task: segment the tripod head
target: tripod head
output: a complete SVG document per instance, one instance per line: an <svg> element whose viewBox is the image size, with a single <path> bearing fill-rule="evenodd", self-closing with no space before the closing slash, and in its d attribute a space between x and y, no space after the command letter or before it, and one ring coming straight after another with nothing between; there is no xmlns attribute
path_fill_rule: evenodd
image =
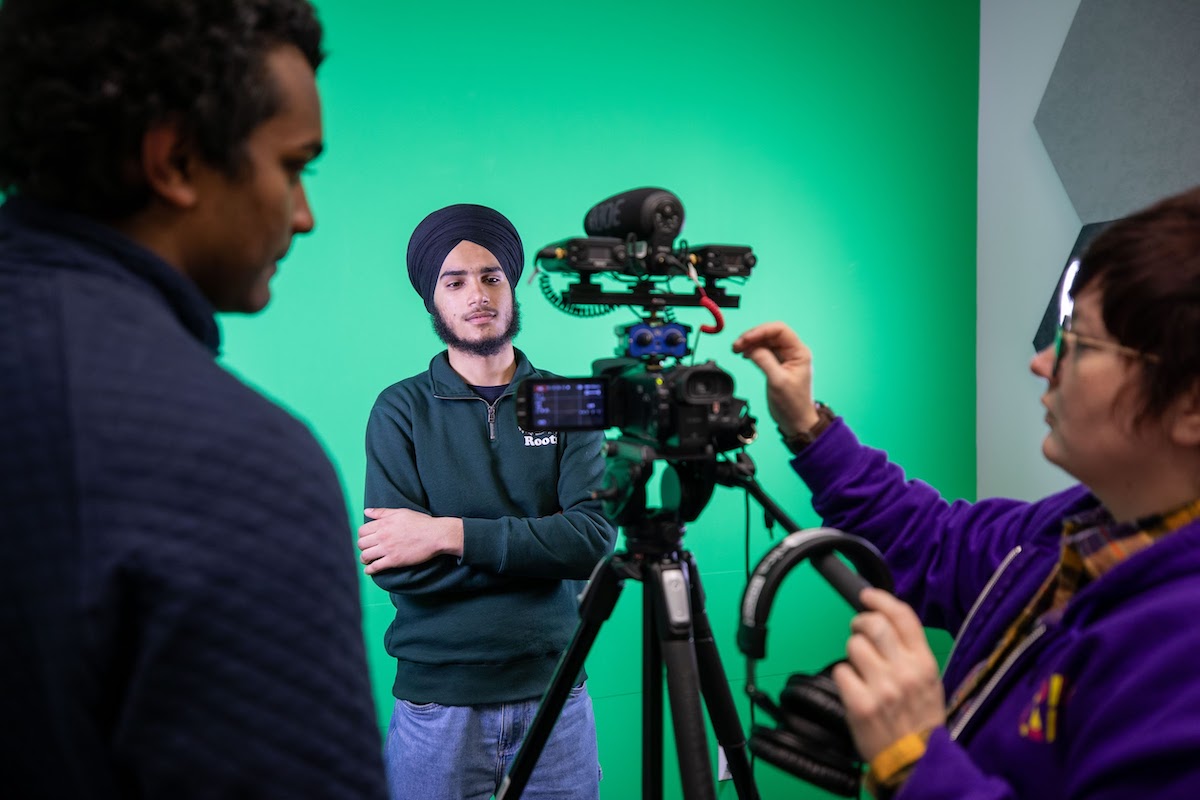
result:
<svg viewBox="0 0 1200 800"><path fill-rule="evenodd" d="M691 457L664 457L643 440L626 436L605 442L606 465L603 488L593 494L604 501L605 514L624 529L630 549L636 551L647 548L679 548L686 523L696 519L711 498L716 482L718 462L712 454L704 453ZM648 507L647 485L659 459L667 463L660 482L661 507Z"/></svg>

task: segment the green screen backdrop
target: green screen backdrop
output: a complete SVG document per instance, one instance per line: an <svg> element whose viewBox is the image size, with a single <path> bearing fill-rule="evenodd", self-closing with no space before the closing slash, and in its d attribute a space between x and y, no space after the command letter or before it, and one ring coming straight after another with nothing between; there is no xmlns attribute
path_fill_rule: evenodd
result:
<svg viewBox="0 0 1200 800"><path fill-rule="evenodd" d="M225 364L311 425L340 470L352 526L361 524L364 425L375 397L385 386L424 369L440 345L406 275L405 252L410 231L427 212L453 202L491 204L515 222L530 255L546 243L582 234L582 216L595 202L626 189L656 185L677 193L687 211L684 239L753 246L759 262L746 284L731 289L742 305L725 311L727 329L700 339L696 357L717 359L759 419L760 439L748 448L766 491L805 526L818 523L767 414L762 376L729 349L739 331L778 318L794 326L815 352L816 394L846 418L860 436L951 497L972 497L975 483L975 249L979 5L949 0L832 2L816 0L566 3L412 3L377 0L320 1L329 57L320 72L328 149L306 182L318 225L313 235L299 240L275 279L273 304L257 318L223 317ZM640 797L642 586L630 581L586 662L598 725L605 800ZM743 494L722 487L684 536L701 569L709 613L730 684L746 725L745 665L734 641L747 564L747 511ZM843 654L851 611L807 565L794 569L775 600L760 681L774 693L792 671L815 670ZM636 320L628 309L588 321L561 314L523 279L518 291L525 323L517 343L537 365L562 374L589 374L592 360L614 355L614 326ZM363 578L364 626L382 731L390 714L392 665L381 644L392 610L385 593ZM760 761L754 769L763 798L820 798L828 796ZM780 538L753 503L749 515L750 567ZM681 796L669 719L664 720L666 798ZM682 309L678 319L696 327L710 320L704 310ZM737 796L729 781L718 784L721 798ZM949 639L934 634L935 649L944 654Z"/></svg>

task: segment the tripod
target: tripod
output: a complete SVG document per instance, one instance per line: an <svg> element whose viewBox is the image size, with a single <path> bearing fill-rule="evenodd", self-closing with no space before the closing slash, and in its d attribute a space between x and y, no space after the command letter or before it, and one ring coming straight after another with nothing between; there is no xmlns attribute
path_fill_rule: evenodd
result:
<svg viewBox="0 0 1200 800"><path fill-rule="evenodd" d="M747 745L707 617L699 573L692 555L681 547L682 525L673 520L651 518L634 530L626 529L627 550L614 553L598 564L581 598L581 622L558 667L514 763L496 795L496 800L512 800L520 797L602 623L609 618L627 578L643 581L643 798L662 798L662 677L664 665L684 796L688 800L715 800L716 794L700 703L703 696L718 742L724 749L739 798L758 799L746 752Z"/></svg>
<svg viewBox="0 0 1200 800"><path fill-rule="evenodd" d="M616 482L625 487L613 494L627 493L642 503L641 510L625 528L627 549L610 555L597 565L581 598L580 623L559 664L514 762L495 800L516 800L524 789L603 622L609 618L627 578L643 582L643 643L642 800L659 800L662 796L662 687L664 666L684 798L691 800L715 800L716 791L700 702L702 696L718 742L723 749L739 799L759 800L749 763L746 740L707 617L699 571L692 554L682 547L683 519L694 519L707 500L715 481L710 470L700 479L689 466L672 465L690 477L679 489L681 498L675 509L644 511L644 484L654 455L645 450L625 448L635 454Z"/></svg>

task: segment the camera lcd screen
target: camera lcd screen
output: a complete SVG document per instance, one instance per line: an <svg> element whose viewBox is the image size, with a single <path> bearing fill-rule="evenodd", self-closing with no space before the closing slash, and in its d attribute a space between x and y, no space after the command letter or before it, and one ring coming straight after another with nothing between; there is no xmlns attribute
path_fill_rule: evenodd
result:
<svg viewBox="0 0 1200 800"><path fill-rule="evenodd" d="M518 390L518 421L522 428L529 431L596 430L610 427L607 414L607 380L600 378L555 378L551 379L528 379L522 382Z"/></svg>

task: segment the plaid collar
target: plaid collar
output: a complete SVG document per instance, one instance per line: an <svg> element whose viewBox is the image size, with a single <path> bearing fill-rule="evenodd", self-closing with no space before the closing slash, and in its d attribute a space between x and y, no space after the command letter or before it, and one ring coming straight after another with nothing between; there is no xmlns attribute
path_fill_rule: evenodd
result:
<svg viewBox="0 0 1200 800"><path fill-rule="evenodd" d="M1200 498L1166 513L1148 516L1129 523L1116 523L1105 509L1099 508L1070 517L1064 521L1062 550L1051 610L1060 610L1085 583L1098 578L1132 556L1174 531L1200 517Z"/></svg>

